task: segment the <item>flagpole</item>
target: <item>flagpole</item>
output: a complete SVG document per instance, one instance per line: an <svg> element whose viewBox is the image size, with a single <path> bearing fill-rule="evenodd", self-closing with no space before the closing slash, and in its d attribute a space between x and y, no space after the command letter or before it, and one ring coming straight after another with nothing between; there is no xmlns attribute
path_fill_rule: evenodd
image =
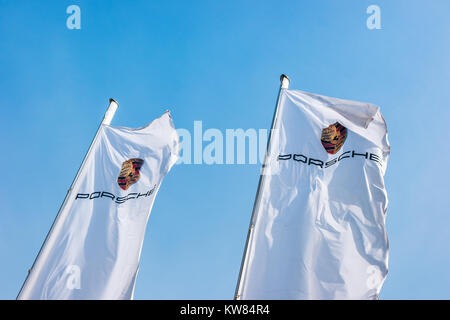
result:
<svg viewBox="0 0 450 320"><path fill-rule="evenodd" d="M244 268L247 261L248 248L251 240L254 228L255 221L255 217L257 210L259 206L260 198L260 192L262 187L265 180L265 172L267 165L267 161L268 155L270 148L271 142L272 132L275 127L276 122L278 117L279 106L281 93L283 89L288 89L290 80L284 73L280 77L280 86L279 90L275 109L273 117L266 150L262 171L260 175L258 186L249 227L246 242L240 269L238 280L236 287L234 299L239 300L241 296L240 292L241 286L242 277Z"/></svg>
<svg viewBox="0 0 450 320"><path fill-rule="evenodd" d="M71 194L71 192L77 181L81 172L84 167L86 161L98 136L102 125L110 125L113 118L118 107L118 103L114 99L110 98L109 101L109 105L107 110L88 149L82 162L70 187L67 192L63 202L60 207L57 214L47 235L34 261L32 266L29 270L25 280L16 298L19 299L27 282L34 279L30 279L30 275L38 260L41 254L45 254L44 249L48 243L51 239L51 236L59 226L58 223L61 218L61 213L66 204L67 201Z"/></svg>

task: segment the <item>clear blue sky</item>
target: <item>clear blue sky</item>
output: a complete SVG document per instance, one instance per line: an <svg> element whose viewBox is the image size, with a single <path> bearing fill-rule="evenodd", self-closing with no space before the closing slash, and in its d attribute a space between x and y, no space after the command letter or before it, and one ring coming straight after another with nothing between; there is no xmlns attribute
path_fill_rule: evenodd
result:
<svg viewBox="0 0 450 320"><path fill-rule="evenodd" d="M194 120L203 120L203 128L269 128L281 73L289 74L292 88L342 98L370 102L379 105L387 122L392 150L386 178L389 200L387 226L390 243L390 270L381 294L382 299L450 299L450 219L449 200L450 80L450 25L448 0L418 1L399 0L293 1L94 1L60 0L48 1L0 0L0 119L1 174L0 195L0 299L14 299L43 241L103 115L110 96L121 103L112 125L141 127L170 108L176 127L192 130ZM176 165L164 180L149 220L135 292L135 299L232 299L237 279L261 165ZM81 7L81 30L68 30L66 9L71 3ZM381 30L368 30L366 9L371 3L381 7Z"/></svg>

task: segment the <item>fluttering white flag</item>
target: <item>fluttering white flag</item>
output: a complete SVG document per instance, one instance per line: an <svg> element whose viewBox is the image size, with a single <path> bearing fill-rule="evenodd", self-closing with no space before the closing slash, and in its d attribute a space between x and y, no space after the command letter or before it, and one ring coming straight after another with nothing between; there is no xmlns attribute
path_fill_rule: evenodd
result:
<svg viewBox="0 0 450 320"><path fill-rule="evenodd" d="M139 262L146 226L155 197L163 179L178 158L179 148L179 139L168 111L143 128L133 129L102 124L77 179L50 232L17 299L132 299Z"/></svg>
<svg viewBox="0 0 450 320"><path fill-rule="evenodd" d="M279 108L269 149L266 171L260 187L260 196L255 206L248 248L237 293L239 299L377 299L388 270L388 239L385 227L385 219L388 201L384 183L384 176L390 152L386 124L378 107L371 104L343 100L294 90L280 89Z"/></svg>

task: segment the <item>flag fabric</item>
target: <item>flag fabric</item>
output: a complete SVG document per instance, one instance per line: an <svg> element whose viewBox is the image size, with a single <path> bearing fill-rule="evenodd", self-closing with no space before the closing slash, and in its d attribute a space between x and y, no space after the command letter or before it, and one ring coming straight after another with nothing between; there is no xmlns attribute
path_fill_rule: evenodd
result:
<svg viewBox="0 0 450 320"><path fill-rule="evenodd" d="M132 299L146 226L156 195L163 179L178 158L179 140L169 112L142 128L133 129L102 124L82 167L77 179L52 228L17 299Z"/></svg>
<svg viewBox="0 0 450 320"><path fill-rule="evenodd" d="M385 220L388 201L384 183L384 176L390 152L386 124L378 107L371 104L337 99L295 90L281 89L277 114L258 200L255 205L251 232L238 291L239 299L377 299L388 270L388 240L385 228Z"/></svg>

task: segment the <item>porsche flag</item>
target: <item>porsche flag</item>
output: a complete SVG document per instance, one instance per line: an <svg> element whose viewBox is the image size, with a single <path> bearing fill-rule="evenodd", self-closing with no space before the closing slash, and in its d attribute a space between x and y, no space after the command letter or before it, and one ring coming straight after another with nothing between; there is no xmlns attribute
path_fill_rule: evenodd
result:
<svg viewBox="0 0 450 320"><path fill-rule="evenodd" d="M17 299L132 299L142 245L147 222L157 192L163 179L177 159L179 145L178 136L169 113L167 112L143 128L133 129L102 124L77 179L52 228Z"/></svg>
<svg viewBox="0 0 450 320"><path fill-rule="evenodd" d="M246 256L244 260L241 278L237 293L239 299L377 299L388 270L388 240L385 228L385 219L387 207L387 195L384 184L384 176L390 152L386 124L378 107L370 104L332 98L294 90L281 89L278 110L267 158L265 172L260 188L260 195L256 202Z"/></svg>

